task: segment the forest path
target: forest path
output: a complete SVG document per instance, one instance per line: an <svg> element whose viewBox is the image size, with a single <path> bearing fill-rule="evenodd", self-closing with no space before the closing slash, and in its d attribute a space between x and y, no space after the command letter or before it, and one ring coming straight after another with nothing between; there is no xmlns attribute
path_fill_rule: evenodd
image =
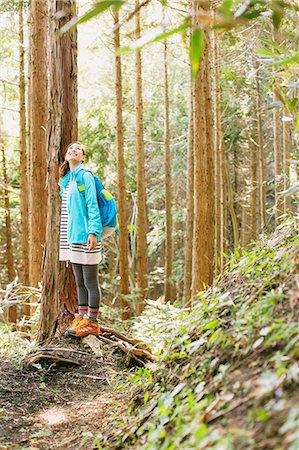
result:
<svg viewBox="0 0 299 450"><path fill-rule="evenodd" d="M124 394L115 389L122 379L125 359L124 354L116 350L106 349L101 357L96 357L92 350L84 347L82 341L76 341L62 338L54 344L66 348L73 349L72 359L77 358L79 365L71 365L56 363L38 364L34 367L26 368L17 368L3 359L0 365L1 374L0 383L0 450L52 450L56 449L75 450L89 450L97 447L97 436L104 435L106 430L113 425L113 418L116 413L126 401Z"/></svg>

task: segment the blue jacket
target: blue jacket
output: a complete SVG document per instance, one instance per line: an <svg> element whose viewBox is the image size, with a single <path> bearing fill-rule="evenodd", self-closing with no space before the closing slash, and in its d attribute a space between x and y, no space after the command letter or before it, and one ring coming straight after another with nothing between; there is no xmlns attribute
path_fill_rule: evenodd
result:
<svg viewBox="0 0 299 450"><path fill-rule="evenodd" d="M81 195L78 188L78 183L76 176L81 169L83 169L83 165L81 164L73 170L67 173L64 177L59 180L60 192L61 198L69 180L70 184L68 194L68 243L75 244L87 243L89 233L90 234L95 234L98 241L101 240L102 226L94 178L91 172L84 172L85 196Z"/></svg>

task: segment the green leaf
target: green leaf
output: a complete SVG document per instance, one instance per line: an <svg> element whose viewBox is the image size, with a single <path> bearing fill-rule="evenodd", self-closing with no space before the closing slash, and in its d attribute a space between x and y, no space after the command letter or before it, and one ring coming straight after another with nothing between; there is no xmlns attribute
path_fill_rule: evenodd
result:
<svg viewBox="0 0 299 450"><path fill-rule="evenodd" d="M120 47L116 52L116 57L124 54L129 53L137 49L141 49L146 45L156 42L162 41L168 38L173 35L178 33L183 34L189 26L189 20L185 20L181 25L172 29L164 32L162 27L160 27L150 30L137 40L133 42L130 46Z"/></svg>
<svg viewBox="0 0 299 450"><path fill-rule="evenodd" d="M217 328L219 327L220 323L218 320L214 320L209 322L203 327L203 330L208 330L212 329Z"/></svg>
<svg viewBox="0 0 299 450"><path fill-rule="evenodd" d="M272 51L265 49L257 49L256 52L257 53L262 55L269 56L273 58L273 54L274 55Z"/></svg>
<svg viewBox="0 0 299 450"><path fill-rule="evenodd" d="M271 63L271 65L275 66L288 65L296 63L299 63L299 51L295 53L295 54L284 59L274 63Z"/></svg>
<svg viewBox="0 0 299 450"><path fill-rule="evenodd" d="M267 45L276 50L277 50L278 53L282 53L284 54L286 53L285 49L282 48L276 44L271 40L267 39L261 39L261 43L262 42Z"/></svg>
<svg viewBox="0 0 299 450"><path fill-rule="evenodd" d="M147 390L144 395L144 404L146 404L149 398L149 393Z"/></svg>
<svg viewBox="0 0 299 450"><path fill-rule="evenodd" d="M194 80L196 76L199 69L199 67L202 55L204 42L204 38L203 31L198 28L193 31L191 36L190 39L190 57L192 69L192 76Z"/></svg>
<svg viewBox="0 0 299 450"><path fill-rule="evenodd" d="M221 10L223 15L226 19L231 18L232 14L232 8L235 2L235 0L223 0L221 6Z"/></svg>
<svg viewBox="0 0 299 450"><path fill-rule="evenodd" d="M295 130L295 132L297 132L299 128L299 114L296 121Z"/></svg>
<svg viewBox="0 0 299 450"><path fill-rule="evenodd" d="M115 12L122 7L126 0L103 0L95 3L95 5L88 11L84 15L79 18L75 17L70 21L65 24L59 31L59 34L63 34L71 30L77 26L77 25L88 21L97 15L101 14L107 10L112 7Z"/></svg>

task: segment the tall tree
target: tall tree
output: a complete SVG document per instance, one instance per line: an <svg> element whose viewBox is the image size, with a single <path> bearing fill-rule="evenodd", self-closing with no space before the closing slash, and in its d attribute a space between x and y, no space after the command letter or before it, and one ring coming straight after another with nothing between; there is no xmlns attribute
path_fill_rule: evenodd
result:
<svg viewBox="0 0 299 450"><path fill-rule="evenodd" d="M281 112L279 106L275 106L273 110L273 141L274 155L275 177L275 216L276 226L281 222L280 216L281 217L283 213L283 197L278 193L283 190L282 163L282 157L281 134ZM273 68L273 102L277 104L280 103L280 97L277 85L277 80L275 68ZM273 41L275 44L279 44L279 34L276 29L273 33Z"/></svg>
<svg viewBox="0 0 299 450"><path fill-rule="evenodd" d="M225 148L224 144L222 120L221 107L220 67L220 58L219 41L217 32L213 32L213 53L214 75L214 95L215 147L215 241L216 259L217 257L216 268L218 272L222 272L224 261L223 254L226 249L226 239L227 215L226 211L227 207L226 190L225 161Z"/></svg>
<svg viewBox="0 0 299 450"><path fill-rule="evenodd" d="M30 285L37 286L42 277L42 266L43 247L45 242L47 210L45 206L47 202L46 175L47 175L46 162L46 141L47 135L46 131L48 116L48 62L47 58L48 32L48 6L47 1L31 0L31 69L30 92L30 134L30 199L29 216L30 224L29 228L30 232L30 242L29 267Z"/></svg>
<svg viewBox="0 0 299 450"><path fill-rule="evenodd" d="M290 133L289 120L290 114L287 107L284 108L283 133L283 167L284 183L283 190L287 190L290 186L290 148L291 142ZM284 214L289 213L291 209L291 196L287 195L283 198L284 204Z"/></svg>
<svg viewBox="0 0 299 450"><path fill-rule="evenodd" d="M214 166L214 146L213 123L212 100L211 95L210 38L210 30L202 30L204 40L203 53L198 73L195 80L194 89L194 169L195 173L194 192L194 226L193 249L192 284L192 297L206 285L211 285L213 278L215 214L215 189ZM200 15L209 12L210 2L203 3L197 0L193 0L194 29L199 29L200 25Z"/></svg>
<svg viewBox="0 0 299 450"><path fill-rule="evenodd" d="M264 149L263 126L262 120L261 99L260 85L259 66L257 62L255 64L256 74L255 83L256 91L257 131L258 135L258 177L259 199L259 204L260 226L261 230L263 230L266 224L266 203L265 180L265 158Z"/></svg>
<svg viewBox="0 0 299 450"><path fill-rule="evenodd" d="M135 51L136 88L136 152L137 174L137 284L139 291L138 295L137 312L141 313L144 307L144 299L146 295L147 287L147 239L146 241L147 227L146 198L145 175L144 135L143 122L143 109L142 86L142 61L140 48ZM141 35L140 16L139 1L137 0L136 3L136 15L135 13L136 24L135 39L139 39Z"/></svg>
<svg viewBox="0 0 299 450"><path fill-rule="evenodd" d="M76 0L55 1L51 0L50 7L50 39L51 44L49 61L50 81L50 90L51 96L47 146L48 152L48 186L49 192L48 205L47 233L43 269L43 285L39 327L37 341L42 342L49 341L56 335L61 334L75 309L77 304L76 286L71 267L66 268L63 262L58 263L59 245L59 230L60 208L61 203L57 184L59 177L58 171L60 164L64 161L65 151L70 142L76 141L78 137L77 69L77 29L73 30L57 39L57 32L62 26L76 15Z"/></svg>
<svg viewBox="0 0 299 450"><path fill-rule="evenodd" d="M194 98L191 66L190 65L189 88L189 102L188 125L188 138L187 161L186 191L186 201L187 205L186 212L185 251L184 278L184 300L186 306L190 306L192 275L192 261L193 239L194 208Z"/></svg>
<svg viewBox="0 0 299 450"><path fill-rule="evenodd" d="M23 281L25 285L29 285L29 237L28 214L28 202L29 198L28 189L27 154L26 135L26 117L25 94L25 80L24 47L24 37L23 14L23 0L20 0L19 5L19 92L20 114L20 183L21 187L20 191L21 213L21 231L22 229L21 238L22 248L23 270ZM30 307L26 306L23 310L24 314L29 315L30 313Z"/></svg>
<svg viewBox="0 0 299 450"><path fill-rule="evenodd" d="M2 169L3 191L3 199L5 214L5 223L6 245L6 252L7 270L7 274L9 282L13 281L15 274L14 262L13 249L12 239L11 218L9 191L8 179L6 162L6 158L4 144L3 140L1 138L0 142L0 146L2 159ZM11 306L8 311L8 318L9 322L16 323L17 315L16 306Z"/></svg>
<svg viewBox="0 0 299 450"><path fill-rule="evenodd" d="M166 302L171 300L172 294L172 284L171 280L172 268L172 213L171 209L172 203L171 170L170 136L169 115L169 97L168 78L167 55L167 41L165 40L163 45L164 75L164 141L165 151L164 155L165 177L165 206L166 216L165 245L166 243L165 252L165 279L164 296Z"/></svg>
<svg viewBox="0 0 299 450"><path fill-rule="evenodd" d="M120 255L119 260L120 282L122 313L122 317L125 321L130 318L130 310L129 303L125 300L125 296L129 294L129 277L128 244L127 211L125 173L124 144L123 113L122 75L121 60L121 56L115 56L115 85L116 107L116 133L117 155L118 190L118 204L119 228L120 232L119 237L120 248L119 249ZM114 23L115 27L114 36L114 42L115 52L120 46L119 15L118 11L114 13Z"/></svg>

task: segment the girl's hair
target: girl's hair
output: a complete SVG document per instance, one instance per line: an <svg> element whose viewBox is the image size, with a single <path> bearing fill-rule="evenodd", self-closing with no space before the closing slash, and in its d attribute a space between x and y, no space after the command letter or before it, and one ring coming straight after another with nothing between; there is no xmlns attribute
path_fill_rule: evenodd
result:
<svg viewBox="0 0 299 450"><path fill-rule="evenodd" d="M70 170L69 162L67 161L65 161L60 165L59 170L59 174L60 178L63 178ZM65 155L71 145L76 144L80 145L81 149L82 149L83 155L86 155L86 146L82 144L78 141L74 142L73 142L68 145L65 151Z"/></svg>

